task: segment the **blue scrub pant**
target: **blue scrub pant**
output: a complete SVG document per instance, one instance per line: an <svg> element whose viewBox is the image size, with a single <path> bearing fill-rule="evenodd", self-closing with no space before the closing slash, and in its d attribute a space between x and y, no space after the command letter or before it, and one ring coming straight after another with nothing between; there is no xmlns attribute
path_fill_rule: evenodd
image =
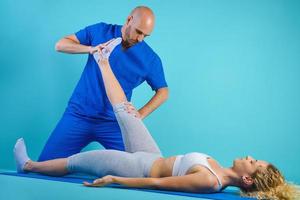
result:
<svg viewBox="0 0 300 200"><path fill-rule="evenodd" d="M65 158L80 152L82 149L90 143L96 141L98 142L107 149L113 149L123 151L125 150L119 125L117 121L115 120L95 119L87 118L71 112L72 111L66 111L51 134L48 140L45 145L43 150L39 157L38 161L42 161L59 158Z"/></svg>

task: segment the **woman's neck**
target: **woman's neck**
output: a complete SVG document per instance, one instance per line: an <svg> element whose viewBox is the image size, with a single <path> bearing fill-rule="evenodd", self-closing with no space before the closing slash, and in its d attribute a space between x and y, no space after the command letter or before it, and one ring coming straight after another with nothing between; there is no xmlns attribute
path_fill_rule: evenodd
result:
<svg viewBox="0 0 300 200"><path fill-rule="evenodd" d="M240 183L241 179L240 176L231 168L221 168L220 171L221 174L220 175L221 180L224 187L231 186L240 187L241 185L241 181Z"/></svg>

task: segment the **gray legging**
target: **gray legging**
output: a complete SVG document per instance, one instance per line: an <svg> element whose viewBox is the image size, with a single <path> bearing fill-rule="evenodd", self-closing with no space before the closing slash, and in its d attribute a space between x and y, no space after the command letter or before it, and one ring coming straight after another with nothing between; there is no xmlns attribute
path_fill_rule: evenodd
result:
<svg viewBox="0 0 300 200"><path fill-rule="evenodd" d="M121 130L126 152L115 150L97 150L80 153L68 157L68 161L67 168L70 173L76 172L79 173L85 173L101 177L107 175L113 175L127 177L148 177L153 163L157 158L162 157L160 150L156 143L143 123L142 120L127 112L125 103L121 103L113 106L114 112Z"/></svg>

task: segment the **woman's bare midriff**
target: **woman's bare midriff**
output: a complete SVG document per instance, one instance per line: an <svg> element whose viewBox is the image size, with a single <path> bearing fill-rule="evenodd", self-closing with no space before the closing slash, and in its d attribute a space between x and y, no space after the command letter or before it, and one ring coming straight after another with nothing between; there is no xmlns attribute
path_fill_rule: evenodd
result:
<svg viewBox="0 0 300 200"><path fill-rule="evenodd" d="M155 160L151 168L150 175L150 177L156 178L161 177L165 177L172 176L172 172L174 163L176 158L176 156L171 156L173 157L163 158L159 158Z"/></svg>

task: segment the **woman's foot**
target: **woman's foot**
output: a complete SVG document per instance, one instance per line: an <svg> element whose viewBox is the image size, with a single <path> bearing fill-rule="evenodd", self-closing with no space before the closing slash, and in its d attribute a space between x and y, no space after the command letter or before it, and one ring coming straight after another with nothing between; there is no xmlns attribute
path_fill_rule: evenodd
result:
<svg viewBox="0 0 300 200"><path fill-rule="evenodd" d="M122 42L122 38L120 37L113 39L103 44L102 49L102 55L103 57L108 59L110 55L116 46L120 44ZM96 53L93 53L94 58L98 64L100 57L99 52L94 52Z"/></svg>
<svg viewBox="0 0 300 200"><path fill-rule="evenodd" d="M19 138L21 139L18 139L14 147L14 156L16 163L17 168L17 172L21 173L25 173L24 168L25 165L30 159L27 154L26 146L23 138Z"/></svg>

